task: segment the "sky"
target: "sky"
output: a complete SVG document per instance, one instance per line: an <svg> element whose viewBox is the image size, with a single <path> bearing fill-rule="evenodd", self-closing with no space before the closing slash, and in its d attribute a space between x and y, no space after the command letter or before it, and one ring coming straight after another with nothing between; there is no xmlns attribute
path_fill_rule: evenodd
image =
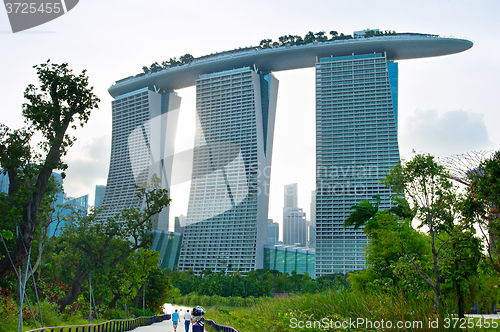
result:
<svg viewBox="0 0 500 332"><path fill-rule="evenodd" d="M462 53L440 57L399 61L399 80L398 133L401 158L410 159L413 151L442 157L480 150L498 150L500 143L500 95L497 91L500 86L500 24L498 17L500 2L495 0L459 0L309 1L225 1L171 1L81 0L70 12L54 20L23 32L12 34L5 9L0 9L0 122L12 128L23 126L21 111L24 90L29 83L37 83L36 71L31 67L49 60L55 63L67 62L77 74L86 68L95 93L101 100L98 110L94 110L87 125L74 133L78 139L65 159L69 166L64 184L66 194L76 197L89 193L91 205L94 201L95 184L105 185L109 167L111 143L111 96L106 91L115 81L141 72L141 67L189 53L195 57L236 48L258 45L261 39L278 40L279 36L291 34L304 36L308 31L336 31L351 35L354 30L373 29L426 33L471 40L475 46ZM314 68L273 73L279 80L279 88L272 163L269 218L282 223L283 185L298 182L299 204L309 217L311 193L315 186L315 101ZM182 99L176 147L180 151L191 148L194 140L195 108L195 88L176 90ZM171 187L171 229L174 216L187 213L189 182ZM174 175L179 171L174 164Z"/></svg>

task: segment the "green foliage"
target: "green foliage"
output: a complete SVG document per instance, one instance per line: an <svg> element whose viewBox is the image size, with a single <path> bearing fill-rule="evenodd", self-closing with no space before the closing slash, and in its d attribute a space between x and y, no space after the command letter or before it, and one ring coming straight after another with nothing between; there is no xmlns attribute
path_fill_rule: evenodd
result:
<svg viewBox="0 0 500 332"><path fill-rule="evenodd" d="M353 206L348 209L354 210L349 216L344 223L344 227L349 227L354 225L354 229L357 229L362 226L370 222L373 222L381 201L380 195L374 195L373 197L375 200L375 204L372 204L370 201L366 200L361 201L358 205Z"/></svg>
<svg viewBox="0 0 500 332"><path fill-rule="evenodd" d="M260 42L258 47L265 49L288 46L301 45L320 42L353 39L352 35L345 35L341 32L340 36L337 31L330 31L331 38L329 39L324 30L315 33L310 31L303 37L295 35L284 35L279 37L277 42L270 39L262 39ZM160 66L156 61L150 67L144 66L142 68L143 72L135 76L138 77L145 76L145 74L157 72L161 70L183 65L188 64L197 59L192 56L190 53L180 56L179 61L175 57L165 61L162 61ZM369 38L374 36L395 35L395 31L376 32L372 30L368 30L364 37ZM249 48L253 49L256 47L251 47Z"/></svg>
<svg viewBox="0 0 500 332"><path fill-rule="evenodd" d="M220 296L222 302L225 298L234 297L248 298L252 296L259 297L274 295L274 292L310 292L312 293L328 289L339 289L348 288L348 284L346 280L347 276L343 274L326 275L314 280L306 273L303 275L295 272L283 274L279 271L273 270L260 269L258 270L250 271L247 276L243 276L238 272L234 272L230 274L226 274L222 272L216 274L208 270L204 271L203 275L197 276L191 271L170 271L168 275L171 283L180 294L170 296L175 297L176 301L181 293L183 295L196 293L202 296Z"/></svg>
<svg viewBox="0 0 500 332"><path fill-rule="evenodd" d="M35 67L40 84L39 88L30 83L23 94L27 102L23 104L22 113L25 119L25 128L12 130L0 124L0 168L9 178L9 194L0 196L0 219L3 229L13 231L15 226L19 225L16 240L7 243L10 254L0 259L0 280L6 277L14 268L23 265L27 259L27 252L31 249L35 232L40 229L39 216L47 211L43 205L47 203L46 192L51 174L54 169L64 170L68 167L62 160L76 138L66 133L69 128L76 129L76 123L83 127L89 118L91 110L97 108L99 100L93 93L93 88L88 86L88 78L84 69L80 75L75 75L65 62L60 65L47 62ZM33 147L32 139L35 135L40 138L38 151Z"/></svg>
<svg viewBox="0 0 500 332"><path fill-rule="evenodd" d="M371 226L363 228L370 241L366 249L366 260L367 270L351 273L349 279L353 289L360 291L380 290L392 287L419 294L425 294L425 286L402 250L403 245L409 255L418 261L424 271L428 272L431 265L429 253L430 245L428 237L424 234L414 229L408 221L402 221L394 215L386 211L379 211L375 215Z"/></svg>
<svg viewBox="0 0 500 332"><path fill-rule="evenodd" d="M72 286L65 296L58 299L60 310L64 311L66 307L77 300L82 288L90 279L94 288L94 296L101 303L106 303L110 308L114 307L119 300L132 300L148 278L150 271L158 264L158 253L144 249L150 246L152 238L152 222L151 217L158 213L170 203L167 190L159 188L158 177L153 177L151 185L138 188L138 200L144 202L146 208L142 209L128 208L113 218L103 220L99 218L99 211L92 211L88 214L75 211L55 242L51 252L46 253L47 262L53 265L53 271L46 271L51 278L63 281ZM165 296L159 296L161 291L168 291L158 286L158 292L155 296L158 301L164 300Z"/></svg>
<svg viewBox="0 0 500 332"><path fill-rule="evenodd" d="M163 304L168 302L170 295L170 291L172 287L169 280L167 276L161 268L154 266L149 272L146 283L146 299L145 301L146 307L150 312L158 314L162 312L163 308Z"/></svg>
<svg viewBox="0 0 500 332"><path fill-rule="evenodd" d="M500 247L498 242L500 237L500 151L496 151L491 158L482 162L477 169L470 172L471 183L467 190L467 198L463 205L463 212L469 222L476 223L481 231L486 247L488 258L492 268L500 274Z"/></svg>
<svg viewBox="0 0 500 332"><path fill-rule="evenodd" d="M425 324L422 329L402 328L397 331L459 331L460 329L446 329L442 326L436 329L428 328L428 321L435 321L438 317L431 302L406 297L404 293L392 292L386 290L382 292L366 292L362 293L345 291L327 291L315 294L293 295L287 298L273 299L264 299L250 309L222 309L216 308L207 312L206 317L215 321L220 324L231 326L242 332L265 331L279 332L290 331L295 329L307 331L329 331L337 329L317 324L316 328L312 327L300 329L293 326L293 322L301 321L320 322L325 318L329 321L346 321L362 318L371 321L390 321L395 323L399 321L421 321ZM362 331L371 330L360 326L345 331Z"/></svg>

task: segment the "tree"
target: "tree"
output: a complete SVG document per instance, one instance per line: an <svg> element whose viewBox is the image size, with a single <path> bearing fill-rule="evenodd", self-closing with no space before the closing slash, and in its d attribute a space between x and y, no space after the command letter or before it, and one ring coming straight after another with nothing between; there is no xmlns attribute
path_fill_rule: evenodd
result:
<svg viewBox="0 0 500 332"><path fill-rule="evenodd" d="M324 31L320 31L320 32L315 33L316 40L319 42L323 42L328 40L328 38L329 37L325 36L325 32Z"/></svg>
<svg viewBox="0 0 500 332"><path fill-rule="evenodd" d="M497 151L489 158L481 162L478 168L473 169L468 172L470 184L467 190L467 199L464 205L464 213L469 221L477 224L481 232L483 240L485 243L489 261L493 269L500 274L500 249L498 246L498 240L500 236L500 151Z"/></svg>
<svg viewBox="0 0 500 332"><path fill-rule="evenodd" d="M169 292L172 288L168 278L164 272L158 267L153 267L149 273L146 281L145 302L146 308L156 313L161 313L163 308L164 303L168 302Z"/></svg>
<svg viewBox="0 0 500 332"><path fill-rule="evenodd" d="M264 39L260 42L259 46L264 49L271 48L272 40L270 39Z"/></svg>
<svg viewBox="0 0 500 332"><path fill-rule="evenodd" d="M159 65L158 62L153 62L155 63L152 63L149 69L150 72L152 73L157 72L163 69L162 66Z"/></svg>
<svg viewBox="0 0 500 332"><path fill-rule="evenodd" d="M398 195L406 197L411 208L420 222L420 227L425 226L428 230L430 238L433 276L432 278L423 270L421 265L413 258L402 243L401 248L407 257L412 263L419 276L432 288L441 307L443 307L443 299L441 289L441 269L440 265L444 258L450 256L441 251L451 240L454 244L460 241L456 238L460 233L455 226L455 220L457 216L457 188L451 183L449 175L444 168L435 161L433 156L428 155L417 155L410 161L402 161L392 168L383 182Z"/></svg>
<svg viewBox="0 0 500 332"><path fill-rule="evenodd" d="M426 235L413 229L411 223L413 216L408 209L408 204L403 198L396 196L391 197L396 204L390 209L379 211L380 197L375 195L375 206L367 200L362 201L358 205L351 207L353 211L346 221L345 226L353 225L357 228L364 226L363 230L369 240L366 250L366 269L349 275L353 289L364 291L369 289L398 287L404 291L414 291L422 293L422 286L413 274L409 272L409 261L402 249L402 245L406 248L408 255L422 263L427 267L427 254L428 243Z"/></svg>
<svg viewBox="0 0 500 332"><path fill-rule="evenodd" d="M181 64L187 64L194 60L195 59L192 55L187 53L187 54L184 55L180 57L180 60Z"/></svg>
<svg viewBox="0 0 500 332"><path fill-rule="evenodd" d="M305 35L304 39L303 39L305 44L306 44L314 42L316 38L314 33L311 31L310 31Z"/></svg>
<svg viewBox="0 0 500 332"><path fill-rule="evenodd" d="M57 301L61 312L70 304L76 301L81 291L82 285L92 273L98 273L106 275L121 264L140 248L148 248L151 244L153 234L151 233L153 216L161 212L170 202L167 190L159 188L159 179L154 175L150 186L138 187L138 199L144 202L144 208L127 208L114 217L102 221L94 210L89 215L75 214L61 235L56 248L60 269L64 269L65 278L70 282L71 288L68 293ZM114 297L135 296L133 292L127 293L122 290L114 293ZM125 286L133 290L134 283Z"/></svg>
<svg viewBox="0 0 500 332"><path fill-rule="evenodd" d="M374 218L378 210L381 200L380 195L374 195L373 197L375 200L375 204L372 204L370 201L366 200L361 201L358 205L355 205L349 208L350 210L354 210L349 216L344 223L344 227L349 227L354 225L354 229L358 229L359 227L363 226L371 221L374 222Z"/></svg>
<svg viewBox="0 0 500 332"><path fill-rule="evenodd" d="M99 99L93 94L93 88L88 86L88 78L84 69L79 76L74 75L67 63L53 65L50 60L45 63L35 66L40 84L39 89L32 84L25 89L24 96L27 100L23 105L22 113L25 119L25 128L17 130L10 130L4 126L0 138L0 165L4 172L9 178L9 189L8 196L19 217L19 232L14 246L4 258L0 259L0 281L4 278L7 274L25 263L33 241L33 235L37 224L39 209L42 203L51 174L54 169L64 170L68 167L61 159L73 144L76 138L66 133L69 127L76 129L75 120L82 128L88 120L92 109L98 108ZM34 152L32 145L32 137L36 132L41 137L40 152Z"/></svg>

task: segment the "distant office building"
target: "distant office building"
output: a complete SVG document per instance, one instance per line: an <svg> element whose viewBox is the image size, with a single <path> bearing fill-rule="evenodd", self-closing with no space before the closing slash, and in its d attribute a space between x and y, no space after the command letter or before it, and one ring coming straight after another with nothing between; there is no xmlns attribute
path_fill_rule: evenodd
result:
<svg viewBox="0 0 500 332"><path fill-rule="evenodd" d="M59 196L57 199L56 206L56 210L54 216L54 221L50 224L49 229L49 236L55 236L59 235L61 231L67 223L68 219L71 215L73 211L78 211L88 213L88 204L89 194L76 198L64 195L62 199L62 205L61 203L61 199Z"/></svg>
<svg viewBox="0 0 500 332"><path fill-rule="evenodd" d="M9 183L8 174L6 174L0 173L0 192L7 193L8 193L9 185Z"/></svg>
<svg viewBox="0 0 500 332"><path fill-rule="evenodd" d="M208 268L215 272L238 268L243 274L263 267L264 255L264 246L267 240L268 198L266 194L270 180L265 170L271 166L278 81L272 74L260 73L254 68L244 67L242 68L202 75L196 82L197 113L199 121L196 132L192 179L187 219L179 262L179 270L192 270L197 274Z"/></svg>
<svg viewBox="0 0 500 332"><path fill-rule="evenodd" d="M272 221L274 220L268 218L267 242L268 245L275 245L279 243L279 224Z"/></svg>
<svg viewBox="0 0 500 332"><path fill-rule="evenodd" d="M297 208L298 206L298 185L299 184L295 183L293 184L285 185L284 188L284 207L287 208Z"/></svg>
<svg viewBox="0 0 500 332"><path fill-rule="evenodd" d="M95 188L95 193L94 206L95 208L99 208L102 204L103 199L105 194L106 188L106 186L102 185L96 185Z"/></svg>
<svg viewBox="0 0 500 332"><path fill-rule="evenodd" d="M186 225L187 217L183 215L179 215L181 216L175 217L174 230L174 231L183 235L185 226Z"/></svg>
<svg viewBox="0 0 500 332"><path fill-rule="evenodd" d="M87 212L88 210L88 202L89 196L88 194L77 198L72 197L68 197L70 196L64 198L64 205L68 208L72 208Z"/></svg>
<svg viewBox="0 0 500 332"><path fill-rule="evenodd" d="M366 268L364 255L367 239L362 229L344 228L344 222L352 211L348 209L364 199L371 199L373 195L378 194L382 197L381 209L389 208L391 191L380 182L388 169L398 163L399 155L397 135L398 75L398 64L389 60L384 52L358 55L322 58L316 63L316 136L316 170L316 276L334 273L341 273Z"/></svg>
<svg viewBox="0 0 500 332"><path fill-rule="evenodd" d="M311 194L310 215L309 228L309 232L308 247L313 248L315 247L316 243L316 191L312 191Z"/></svg>
<svg viewBox="0 0 500 332"><path fill-rule="evenodd" d="M299 274L303 274L307 272L312 278L315 278L315 249L310 249L292 246L282 245L265 245L265 255L264 268L266 269L277 270L283 273L290 273L295 270Z"/></svg>
<svg viewBox="0 0 500 332"><path fill-rule="evenodd" d="M305 217L306 215L301 208L285 207L283 210L283 243L286 245L294 245L303 247L307 247L307 222Z"/></svg>
<svg viewBox="0 0 500 332"><path fill-rule="evenodd" d="M149 249L154 250L159 252L159 256L161 260L160 267L163 268L168 268L172 271L177 266L178 262L182 239L181 234L176 232L170 232L159 230L153 230L154 237L151 248Z"/></svg>

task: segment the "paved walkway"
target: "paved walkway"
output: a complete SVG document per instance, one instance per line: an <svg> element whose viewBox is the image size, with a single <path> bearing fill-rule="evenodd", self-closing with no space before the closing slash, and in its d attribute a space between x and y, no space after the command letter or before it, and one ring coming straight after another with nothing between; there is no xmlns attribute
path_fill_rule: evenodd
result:
<svg viewBox="0 0 500 332"><path fill-rule="evenodd" d="M174 331L173 326L172 319L166 321L155 323L149 326L139 327L133 330L139 332L170 332ZM192 308L183 306L177 305L166 304L164 312L167 314L172 314L177 308L180 316L179 319L179 324L177 328L177 332L185 332L184 324L184 320L183 316L186 310L192 311ZM193 331L192 330L192 324L190 324L189 332Z"/></svg>

